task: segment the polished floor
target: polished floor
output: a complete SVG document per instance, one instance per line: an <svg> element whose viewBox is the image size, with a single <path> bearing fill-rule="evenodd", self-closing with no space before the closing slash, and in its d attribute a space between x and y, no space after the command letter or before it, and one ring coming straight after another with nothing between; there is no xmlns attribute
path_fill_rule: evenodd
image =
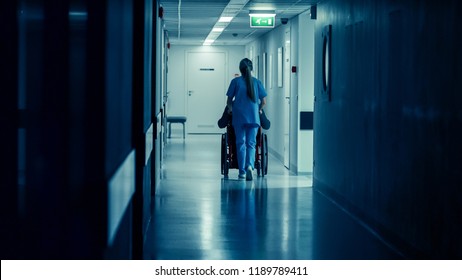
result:
<svg viewBox="0 0 462 280"><path fill-rule="evenodd" d="M232 260L325 259L400 259L401 255L386 245L338 207L312 188L311 176L297 176L290 173L279 160L269 155L268 174L264 177L255 176L253 181L237 180L237 169L231 169L229 179L223 178L220 171L220 135L187 135L185 140L180 134L172 135L165 147L162 168L162 179L154 197L153 213L145 244L144 259Z"/></svg>

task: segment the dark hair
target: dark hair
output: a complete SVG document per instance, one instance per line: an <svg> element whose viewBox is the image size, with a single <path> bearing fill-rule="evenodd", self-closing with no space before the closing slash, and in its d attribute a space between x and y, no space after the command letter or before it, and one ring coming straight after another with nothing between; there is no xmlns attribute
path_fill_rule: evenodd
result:
<svg viewBox="0 0 462 280"><path fill-rule="evenodd" d="M247 58L243 58L245 59L242 59L239 65L239 68L241 73L245 80L247 88L247 96L254 102L256 102L252 75L251 74L252 69L253 71L253 66L252 61Z"/></svg>

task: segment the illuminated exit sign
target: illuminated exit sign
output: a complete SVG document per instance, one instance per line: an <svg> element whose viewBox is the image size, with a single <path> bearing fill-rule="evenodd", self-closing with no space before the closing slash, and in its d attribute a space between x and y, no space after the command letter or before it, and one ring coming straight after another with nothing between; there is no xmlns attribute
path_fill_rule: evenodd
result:
<svg viewBox="0 0 462 280"><path fill-rule="evenodd" d="M275 16L266 16L250 15L250 27L253 28L274 28L275 24Z"/></svg>

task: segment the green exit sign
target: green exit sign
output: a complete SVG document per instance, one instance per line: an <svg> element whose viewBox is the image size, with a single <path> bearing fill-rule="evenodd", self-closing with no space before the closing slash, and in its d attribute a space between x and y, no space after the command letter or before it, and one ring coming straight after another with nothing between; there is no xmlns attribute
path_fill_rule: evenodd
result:
<svg viewBox="0 0 462 280"><path fill-rule="evenodd" d="M275 17L273 16L263 16L251 15L250 18L250 27L255 28L274 28L275 24Z"/></svg>

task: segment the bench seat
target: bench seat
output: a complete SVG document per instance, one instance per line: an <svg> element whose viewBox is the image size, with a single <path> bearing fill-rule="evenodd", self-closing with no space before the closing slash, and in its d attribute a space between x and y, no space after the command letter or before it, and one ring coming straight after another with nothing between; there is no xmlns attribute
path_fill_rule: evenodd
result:
<svg viewBox="0 0 462 280"><path fill-rule="evenodd" d="M179 123L183 125L183 138L185 138L185 123L187 120L188 119L184 116L167 116L167 118L166 119L169 126L169 130L168 137L171 138L171 124L174 123Z"/></svg>

